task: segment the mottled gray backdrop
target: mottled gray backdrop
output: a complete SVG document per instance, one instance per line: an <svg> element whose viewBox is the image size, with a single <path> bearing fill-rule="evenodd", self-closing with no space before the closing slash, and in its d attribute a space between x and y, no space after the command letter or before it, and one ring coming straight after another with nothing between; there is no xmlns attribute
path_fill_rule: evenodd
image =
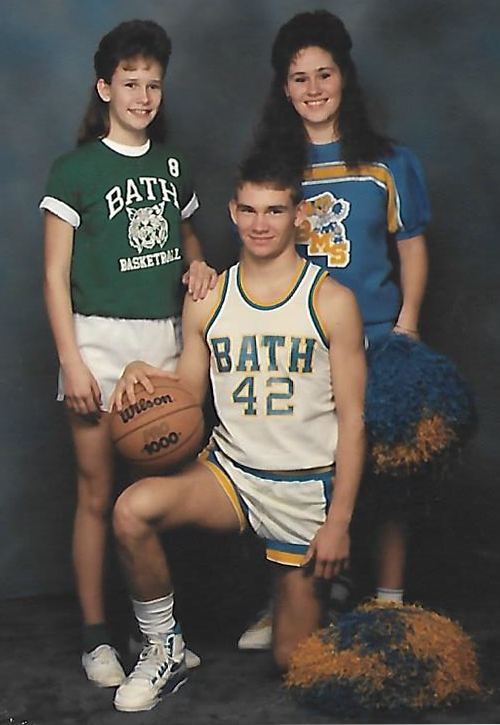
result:
<svg viewBox="0 0 500 725"><path fill-rule="evenodd" d="M37 208L51 160L71 147L92 84L92 57L100 37L119 22L136 17L151 18L165 25L173 40L173 56L166 83L166 100L174 138L190 158L203 206L196 223L209 260L220 269L235 256L226 211L235 164L247 143L269 84L269 47L277 28L297 11L321 7L320 0L141 0L0 0L1 178L3 260L0 266L1 324L1 391L0 596L11 597L66 590L71 586L70 535L74 496L71 449L61 406L54 402L57 363L42 301L42 225ZM500 3L496 0L340 0L322 5L342 16L353 37L355 59L380 128L413 148L423 161L432 198L433 219L429 234L432 271L423 324L426 340L458 363L477 391L481 422L479 434L466 452L473 475L471 495L482 495L486 506L499 464L499 387L500 335L498 293L500 74Z"/></svg>

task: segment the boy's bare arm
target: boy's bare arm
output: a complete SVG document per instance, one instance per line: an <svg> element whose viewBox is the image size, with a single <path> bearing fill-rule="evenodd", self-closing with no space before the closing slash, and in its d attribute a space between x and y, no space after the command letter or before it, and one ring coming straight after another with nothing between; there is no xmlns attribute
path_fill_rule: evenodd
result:
<svg viewBox="0 0 500 725"><path fill-rule="evenodd" d="M326 522L319 530L309 549L305 564L315 556L315 576L331 578L348 565L350 552L349 527L354 508L363 468L365 453L365 442L363 418L366 377L366 363L363 340L363 330L359 309L353 294L345 288L327 279L318 291L317 302L319 314L329 338L331 377L336 406L338 423L338 440L336 454L336 472L332 502Z"/></svg>

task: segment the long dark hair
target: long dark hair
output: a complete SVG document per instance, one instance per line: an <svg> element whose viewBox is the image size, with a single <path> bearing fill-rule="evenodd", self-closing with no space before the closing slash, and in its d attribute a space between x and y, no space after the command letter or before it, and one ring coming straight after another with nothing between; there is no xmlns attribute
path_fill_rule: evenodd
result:
<svg viewBox="0 0 500 725"><path fill-rule="evenodd" d="M103 37L94 56L94 65L96 80L102 78L109 84L114 73L121 61L141 57L156 60L160 65L164 76L170 58L172 47L171 41L165 30L153 21L145 20L132 20L120 24ZM95 85L77 136L77 146L106 136L109 132L109 119L108 104L101 100ZM147 129L147 134L153 141L162 142L166 139L167 125L162 103L156 116Z"/></svg>
<svg viewBox="0 0 500 725"><path fill-rule="evenodd" d="M372 161L392 152L391 140L375 131L369 119L363 94L358 79L356 68L350 54L352 43L350 36L340 18L325 10L318 10L298 14L280 28L272 46L271 61L274 71L272 83L255 136L257 145L274 153L277 149L286 153L291 163L302 169L307 166L309 140L302 119L286 96L284 89L291 63L299 51L308 47L320 47L331 55L341 71L343 86L337 121L340 139L342 159L349 167L355 167L364 162Z"/></svg>

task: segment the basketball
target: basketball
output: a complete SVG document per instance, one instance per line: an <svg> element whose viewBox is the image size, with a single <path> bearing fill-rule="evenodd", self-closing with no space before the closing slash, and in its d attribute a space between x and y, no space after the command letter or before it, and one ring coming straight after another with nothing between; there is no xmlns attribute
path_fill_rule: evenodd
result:
<svg viewBox="0 0 500 725"><path fill-rule="evenodd" d="M112 440L119 454L132 464L144 469L145 473L159 473L185 462L198 453L204 437L204 422L202 409L196 402L190 392L176 382L161 378L151 379L154 389L154 393L148 393L141 384L136 384L134 391L137 399L135 404L130 404L125 395L123 409L119 412L115 410L111 413L110 427Z"/></svg>

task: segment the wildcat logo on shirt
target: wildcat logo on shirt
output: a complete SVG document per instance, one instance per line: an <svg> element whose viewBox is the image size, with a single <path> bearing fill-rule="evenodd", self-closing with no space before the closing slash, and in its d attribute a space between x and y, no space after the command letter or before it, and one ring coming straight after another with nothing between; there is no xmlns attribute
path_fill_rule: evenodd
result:
<svg viewBox="0 0 500 725"><path fill-rule="evenodd" d="M136 209L127 207L126 212L130 221L128 228L128 236L129 244L138 251L139 255L144 249L150 250L157 246L163 248L168 238L169 229L167 220L163 216L165 202L161 202L153 206Z"/></svg>
<svg viewBox="0 0 500 725"><path fill-rule="evenodd" d="M343 221L348 217L350 209L350 203L344 199L338 199L328 191L317 196L306 200L306 209L307 217L299 228L297 239L298 243L307 245L307 254L313 256L326 255L328 266L342 268L347 266L350 261L350 241L347 237L346 229Z"/></svg>
<svg viewBox="0 0 500 725"><path fill-rule="evenodd" d="M136 179L128 178L122 187L118 185L113 186L104 196L110 221L121 213L126 213L129 221L127 232L129 245L136 251L136 256L126 257L117 259L120 272L127 272L146 269L182 261L181 250L179 246L169 249L163 249L169 238L169 221L163 216L166 204L172 205L179 211L180 207L177 187L172 181L160 177L141 176ZM169 171L174 176L179 176L179 162L175 159L169 159ZM157 202L147 207L134 208L130 205L145 201Z"/></svg>
<svg viewBox="0 0 500 725"><path fill-rule="evenodd" d="M163 250L169 236L169 222L162 216L166 202L162 201L152 206L135 209L126 206L126 212L129 219L128 232L128 239L130 246L134 248L140 256L125 257L118 260L120 272L127 272L161 266L182 260L181 252L179 247ZM142 254L143 249L150 253ZM161 248L159 252L155 247Z"/></svg>

